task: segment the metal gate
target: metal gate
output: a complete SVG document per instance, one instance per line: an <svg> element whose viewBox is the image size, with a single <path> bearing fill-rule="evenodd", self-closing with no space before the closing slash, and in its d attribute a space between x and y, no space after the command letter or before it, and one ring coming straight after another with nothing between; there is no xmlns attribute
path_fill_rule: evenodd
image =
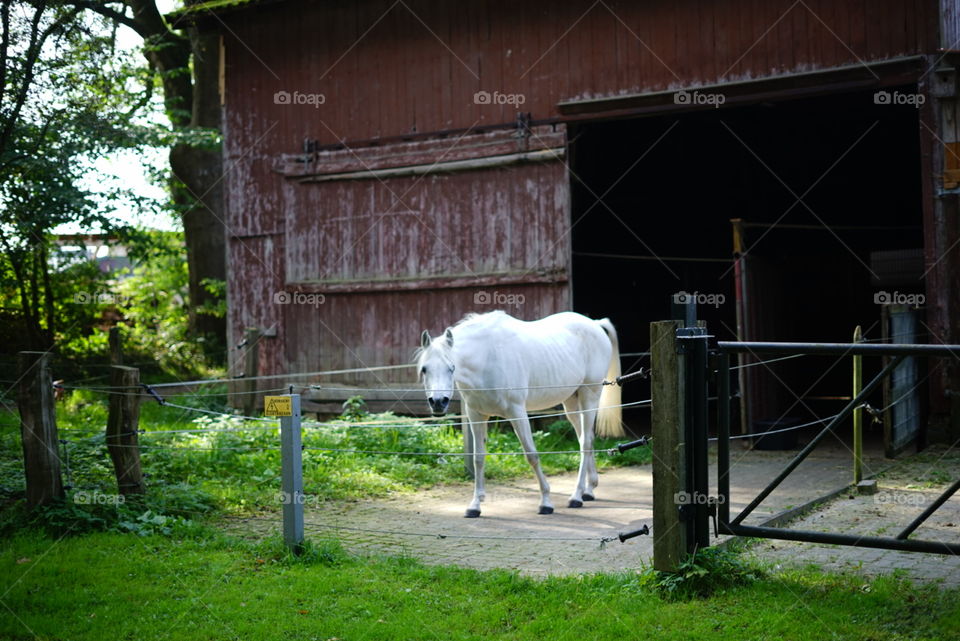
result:
<svg viewBox="0 0 960 641"><path fill-rule="evenodd" d="M686 320L651 324L654 425L654 446L661 440L661 448L654 458L654 565L659 570L675 568L679 553L691 553L710 544L711 519L715 535L731 535L907 551L960 555L960 544L912 539L910 535L960 488L959 478L896 536L884 537L822 532L743 524L744 520L799 466L824 438L833 433L905 360L914 357L959 358L960 345L771 342L717 342L712 346L706 328ZM884 368L836 415L737 515L730 515L731 355L738 354L781 356L797 354L851 356L857 355L890 357ZM709 382L716 385L716 420L718 468L716 495L710 493L708 480ZM666 489L687 498L664 505L671 492L656 487L670 485L670 474L676 481ZM676 401L677 411L671 414L672 401ZM672 333L673 341L665 340Z"/></svg>

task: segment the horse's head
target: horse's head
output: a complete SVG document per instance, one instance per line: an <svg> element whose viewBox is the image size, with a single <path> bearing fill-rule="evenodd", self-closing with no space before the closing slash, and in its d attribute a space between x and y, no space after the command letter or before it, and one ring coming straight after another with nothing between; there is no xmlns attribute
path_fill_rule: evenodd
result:
<svg viewBox="0 0 960 641"><path fill-rule="evenodd" d="M443 336L433 339L429 335L428 331L424 330L421 336L421 347L417 361L419 371L427 396L427 400L433 416L442 416L447 410L454 388L454 365L452 357L453 337L451 330L447 329Z"/></svg>

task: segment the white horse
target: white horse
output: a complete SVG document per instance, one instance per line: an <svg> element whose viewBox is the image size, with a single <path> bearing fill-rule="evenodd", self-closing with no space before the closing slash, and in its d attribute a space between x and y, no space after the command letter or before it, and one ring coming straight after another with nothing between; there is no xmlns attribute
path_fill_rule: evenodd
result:
<svg viewBox="0 0 960 641"><path fill-rule="evenodd" d="M484 478L485 447L488 419L493 416L509 419L538 480L541 494L539 514L553 513L549 485L542 471L534 445L527 411L545 409L561 404L577 433L581 452L578 483L568 502L569 507L576 508L593 499L598 476L593 450L595 418L600 436L622 436L620 389L618 385L603 385L604 377L613 381L620 373L619 351L616 331L609 319L593 320L572 312L559 313L536 321L521 321L500 310L483 314L471 314L433 340L426 330L422 333L417 362L432 413L436 416L445 414L455 388L460 391L465 429L469 429L473 439L475 491L465 517L477 518L485 495Z"/></svg>

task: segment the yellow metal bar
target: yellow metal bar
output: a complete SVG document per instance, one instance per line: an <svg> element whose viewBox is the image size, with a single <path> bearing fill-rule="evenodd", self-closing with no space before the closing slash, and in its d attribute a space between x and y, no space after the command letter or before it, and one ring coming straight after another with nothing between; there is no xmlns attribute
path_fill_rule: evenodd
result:
<svg viewBox="0 0 960 641"><path fill-rule="evenodd" d="M854 483L859 483L862 479L863 433L863 409L858 407L854 409L852 414L853 424ZM852 394L855 399L861 391L863 385L862 374L862 355L853 355L853 385ZM859 324L854 331L853 342L857 343L862 342L862 331Z"/></svg>
<svg viewBox="0 0 960 641"><path fill-rule="evenodd" d="M734 256L740 256L744 251L744 220L739 218L729 219L732 225L733 237L733 252Z"/></svg>

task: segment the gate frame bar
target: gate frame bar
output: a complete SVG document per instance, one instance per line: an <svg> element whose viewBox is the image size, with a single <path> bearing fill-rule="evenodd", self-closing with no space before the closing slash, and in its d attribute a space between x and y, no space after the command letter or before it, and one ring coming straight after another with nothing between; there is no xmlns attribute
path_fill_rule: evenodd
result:
<svg viewBox="0 0 960 641"><path fill-rule="evenodd" d="M956 481L894 538L783 529L771 527L743 525L742 521L807 457L817 444L843 420L908 356L960 357L960 345L763 342L762 342L719 341L716 355L718 386L718 533L731 535L896 550L959 555L960 543L948 543L937 541L912 540L907 537L960 488L960 480ZM730 353L775 354L881 355L894 357L828 425L794 457L784 470L731 522L729 512L729 460L730 418L729 395Z"/></svg>

